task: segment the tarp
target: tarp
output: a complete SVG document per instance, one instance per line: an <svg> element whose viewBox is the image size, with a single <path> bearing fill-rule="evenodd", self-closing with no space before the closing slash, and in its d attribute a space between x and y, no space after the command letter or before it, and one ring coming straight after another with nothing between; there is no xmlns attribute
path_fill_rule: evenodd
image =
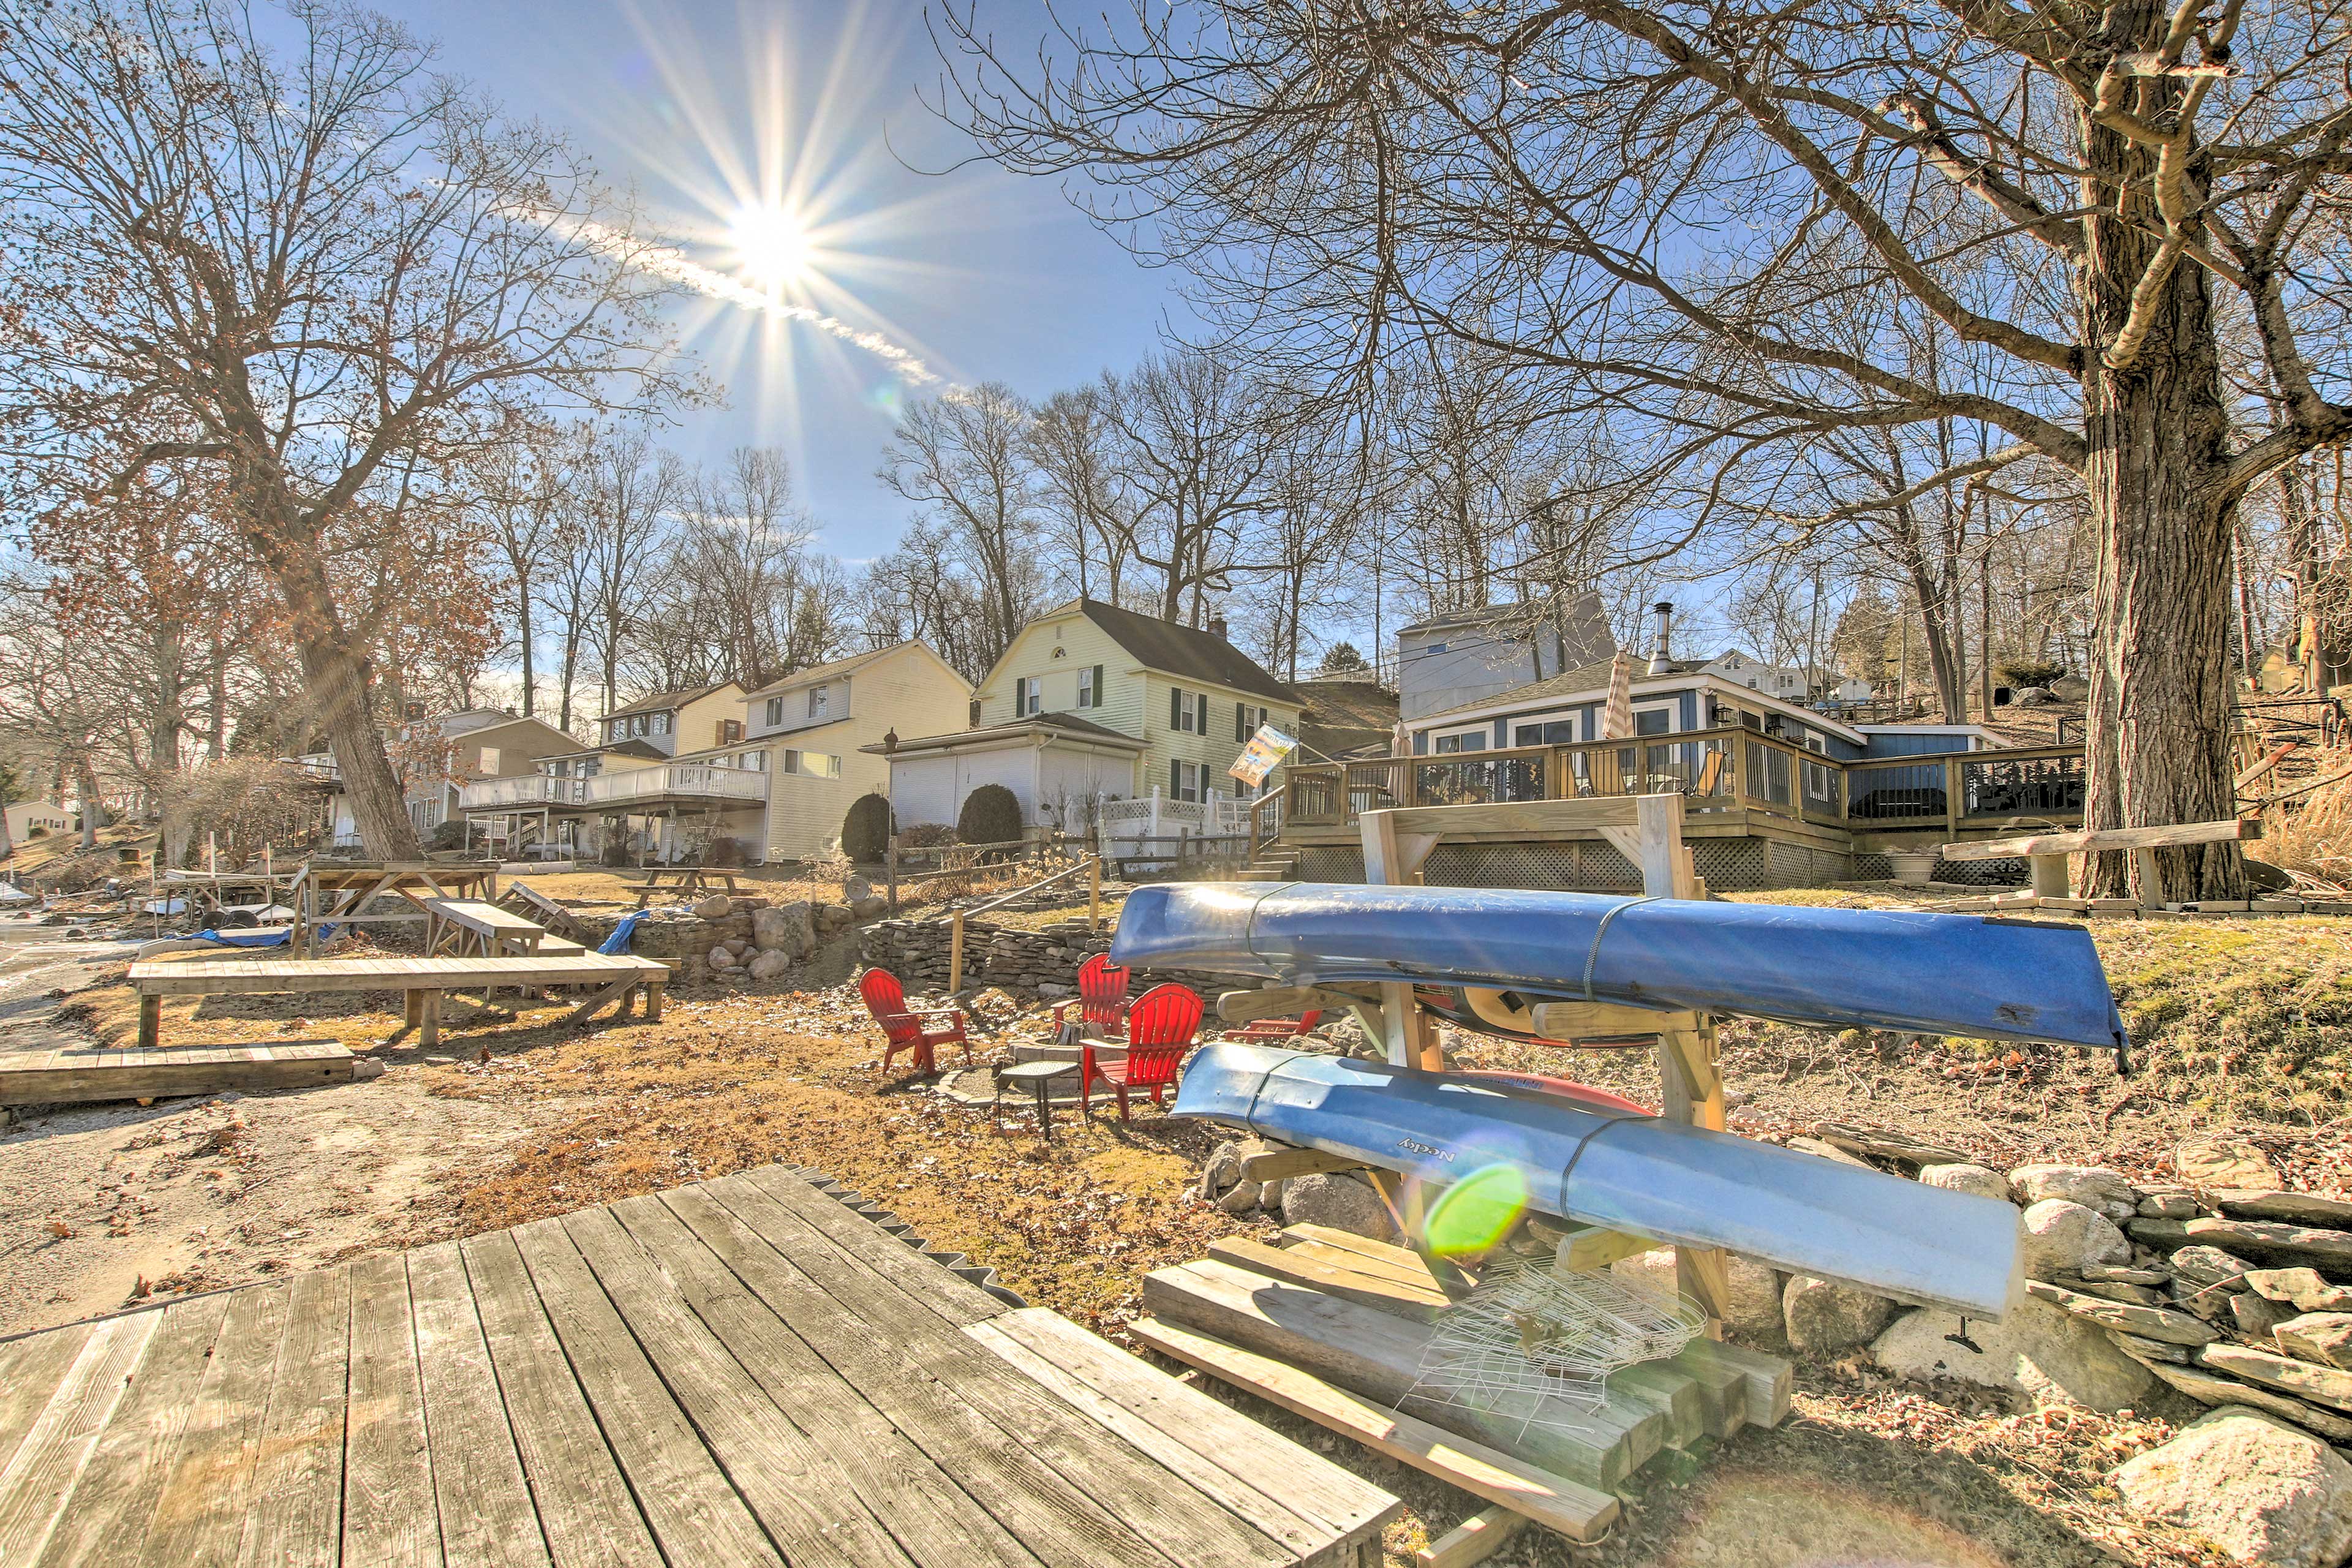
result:
<svg viewBox="0 0 2352 1568"><path fill-rule="evenodd" d="M1192 883L1139 888L1124 905L1110 956L1118 964L1252 974L1290 984L1412 981L1509 991L1528 999L1576 999L1738 1015L1817 1026L1876 1028L1944 1036L2124 1048L2126 1035L2088 932L2080 927L1972 916L1519 890L1294 883L1268 887Z"/></svg>
<svg viewBox="0 0 2352 1568"><path fill-rule="evenodd" d="M630 952L635 928L652 915L660 912L691 912L691 905L678 905L659 910L649 909L633 911L622 917L613 932L595 950L601 954L611 956L625 955Z"/></svg>

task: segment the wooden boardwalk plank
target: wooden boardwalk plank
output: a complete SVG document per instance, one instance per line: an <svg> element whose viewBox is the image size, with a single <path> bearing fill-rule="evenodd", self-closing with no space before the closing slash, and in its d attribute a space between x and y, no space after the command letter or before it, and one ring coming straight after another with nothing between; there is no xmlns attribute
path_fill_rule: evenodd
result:
<svg viewBox="0 0 2352 1568"><path fill-rule="evenodd" d="M544 1220L518 1228L513 1237L583 1388L658 1542L674 1563L776 1564L782 1561L740 1496L719 1468L558 1221Z"/></svg>
<svg viewBox="0 0 2352 1568"><path fill-rule="evenodd" d="M542 1531L558 1568L658 1568L662 1558L572 1373L510 1234L503 1232L470 1238L460 1245L512 1432L538 1505Z"/></svg>
<svg viewBox="0 0 2352 1568"><path fill-rule="evenodd" d="M119 1548L138 1541L154 1510L230 1303L225 1293L172 1303L152 1314L161 1319L126 1391L86 1465L69 1505L60 1516L37 1563L43 1568L123 1560Z"/></svg>
<svg viewBox="0 0 2352 1568"><path fill-rule="evenodd" d="M868 1337L880 1337L903 1360L952 1384L961 1400L1167 1555L1181 1563L1286 1562L1290 1556L1278 1543L1182 1484L1156 1462L1118 1441L1106 1442L1099 1427L925 1310L902 1289L823 1242L803 1215L786 1209L761 1185L736 1177L709 1184L709 1189L834 1299L866 1321ZM896 1246L868 1223L835 1205L836 1213ZM814 1203L834 1204L802 1183ZM833 1347L820 1344L819 1351L833 1360Z"/></svg>
<svg viewBox="0 0 2352 1568"><path fill-rule="evenodd" d="M730 1179L749 1182L772 1200L803 1217L806 1224L844 1253L897 1286L932 1312L957 1327L1012 1310L1009 1304L919 1254L844 1204L780 1167L768 1166Z"/></svg>
<svg viewBox="0 0 2352 1568"><path fill-rule="evenodd" d="M550 1561L508 1422L461 1259L455 1243L440 1243L407 1256L408 1284L428 1437L432 1450L432 1476L445 1561L456 1567L545 1564Z"/></svg>
<svg viewBox="0 0 2352 1568"><path fill-rule="evenodd" d="M563 1227L737 1490L793 1568L829 1564L840 1568L913 1568L910 1560L861 1500L842 1467L857 1457L830 1455L801 1431L691 1310L656 1266L607 1208L592 1208L566 1216Z"/></svg>
<svg viewBox="0 0 2352 1568"><path fill-rule="evenodd" d="M37 1557L117 1407L156 1327L161 1314L142 1312L100 1322L0 1476L0 1563L26 1563Z"/></svg>
<svg viewBox="0 0 2352 1568"><path fill-rule="evenodd" d="M613 1214L656 1258L686 1302L792 1421L832 1454L856 1456L848 1476L860 1496L918 1562L966 1563L977 1568L1034 1568L1038 1560L809 1347L657 1197L632 1198L613 1205Z"/></svg>
<svg viewBox="0 0 2352 1568"><path fill-rule="evenodd" d="M423 1394L404 1258L396 1254L351 1265L350 1377L345 1430L341 1568L441 1568L442 1558Z"/></svg>
<svg viewBox="0 0 2352 1568"><path fill-rule="evenodd" d="M93 1329L86 1323L71 1325L0 1344L0 1466L5 1466L73 1364Z"/></svg>
<svg viewBox="0 0 2352 1568"><path fill-rule="evenodd" d="M265 1090L350 1082L357 1076L357 1059L346 1047L328 1043L301 1043L272 1047L234 1047L131 1052L84 1050L59 1053L39 1063L0 1057L0 1104L55 1104L95 1100L208 1094L226 1089Z"/></svg>
<svg viewBox="0 0 2352 1568"><path fill-rule="evenodd" d="M231 1292L226 1314L141 1546L123 1554L129 1561L183 1568L208 1568L235 1563L252 1490L270 1383L287 1321L287 1287L272 1283Z"/></svg>
<svg viewBox="0 0 2352 1568"><path fill-rule="evenodd" d="M336 1564L340 1548L351 1295L348 1269L334 1268L297 1276L288 1287L287 1330L281 1340L261 1435L254 1484L254 1503L246 1521L239 1562L266 1568L296 1563Z"/></svg>

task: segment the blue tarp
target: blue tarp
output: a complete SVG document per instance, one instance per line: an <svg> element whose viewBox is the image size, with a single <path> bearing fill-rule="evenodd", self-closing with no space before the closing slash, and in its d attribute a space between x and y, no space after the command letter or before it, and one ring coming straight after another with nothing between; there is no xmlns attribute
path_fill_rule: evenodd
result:
<svg viewBox="0 0 2352 1568"><path fill-rule="evenodd" d="M623 917L612 933L596 950L600 954L611 956L625 955L630 952L635 928L652 914L658 912L690 912L691 906L680 905L663 910L648 909L634 911Z"/></svg>

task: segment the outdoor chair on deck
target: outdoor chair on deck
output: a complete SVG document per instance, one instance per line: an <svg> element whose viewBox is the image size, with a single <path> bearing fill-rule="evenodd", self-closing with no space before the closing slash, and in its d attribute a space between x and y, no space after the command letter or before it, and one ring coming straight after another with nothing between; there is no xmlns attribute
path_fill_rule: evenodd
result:
<svg viewBox="0 0 2352 1568"><path fill-rule="evenodd" d="M887 1076L893 1058L903 1052L914 1052L919 1071L925 1076L938 1071L934 1051L940 1043L956 1043L962 1047L968 1066L972 1064L971 1047L966 1032L966 1016L953 1008L908 1010L901 983L892 973L875 967L861 976L857 984L866 1006L887 1037L881 1068ZM952 1020L946 1027L926 1027L925 1020L940 1018Z"/></svg>
<svg viewBox="0 0 2352 1568"><path fill-rule="evenodd" d="M1227 1042L1256 1044L1272 1044L1293 1039L1312 1030L1319 1021L1321 1010L1309 1010L1297 1018L1275 1017L1255 1020L1241 1027L1224 1031L1221 1037Z"/></svg>
<svg viewBox="0 0 2352 1568"><path fill-rule="evenodd" d="M1131 971L1128 967L1113 965L1107 954L1096 954L1084 961L1076 974L1077 1001L1056 1005L1052 1014L1057 1037L1069 1044L1088 1037L1103 1040L1118 1040L1125 1033ZM1073 1021L1066 1018L1074 1007L1077 1016Z"/></svg>
<svg viewBox="0 0 2352 1568"><path fill-rule="evenodd" d="M1080 1068L1082 1113L1090 1114L1090 1089L1099 1079L1117 1094L1122 1121L1130 1121L1129 1093L1149 1089L1154 1104L1161 1106L1164 1090L1175 1081L1183 1058L1194 1047L1203 1012L1202 997L1181 984L1165 984L1151 989L1135 1002L1127 1016L1127 1038L1124 1059L1099 1060L1094 1042L1084 1044Z"/></svg>

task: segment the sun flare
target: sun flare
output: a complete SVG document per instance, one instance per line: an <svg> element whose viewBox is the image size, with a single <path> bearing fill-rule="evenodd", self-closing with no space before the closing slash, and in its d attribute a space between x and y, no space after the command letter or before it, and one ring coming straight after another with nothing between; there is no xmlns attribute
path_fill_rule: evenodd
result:
<svg viewBox="0 0 2352 1568"><path fill-rule="evenodd" d="M807 283L813 269L813 248L806 227L793 211L778 205L753 202L740 208L730 223L730 237L740 273L747 281L772 290L794 288Z"/></svg>

